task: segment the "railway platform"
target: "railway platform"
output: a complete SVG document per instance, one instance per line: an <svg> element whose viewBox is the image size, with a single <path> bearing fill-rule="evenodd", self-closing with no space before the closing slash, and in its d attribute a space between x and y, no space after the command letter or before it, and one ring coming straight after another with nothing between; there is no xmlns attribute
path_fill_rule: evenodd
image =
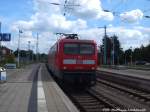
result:
<svg viewBox="0 0 150 112"><path fill-rule="evenodd" d="M46 67L44 66L46 65L42 65L41 67L41 71L39 71L39 81L41 80L43 82L43 86L45 93L46 101L48 112L79 112L78 110L70 100L59 87L53 79L49 74L49 72L48 72Z"/></svg>
<svg viewBox="0 0 150 112"><path fill-rule="evenodd" d="M56 83L52 78L47 70L46 66L43 64L33 64L21 69L17 69L7 70L7 82L2 84L0 84L0 112L78 112L78 110L74 105L59 87Z"/></svg>
<svg viewBox="0 0 150 112"><path fill-rule="evenodd" d="M123 75L135 77L145 79L150 80L150 71L145 70L141 70L129 69L119 69L105 68L98 67L97 70L100 71L105 72L118 74Z"/></svg>

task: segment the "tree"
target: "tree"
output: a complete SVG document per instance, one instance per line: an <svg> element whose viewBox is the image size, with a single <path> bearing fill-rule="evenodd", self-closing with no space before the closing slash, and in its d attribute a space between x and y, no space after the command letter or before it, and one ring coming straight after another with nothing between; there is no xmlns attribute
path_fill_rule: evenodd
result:
<svg viewBox="0 0 150 112"><path fill-rule="evenodd" d="M102 42L103 40L103 42L100 48L102 57L103 57L103 63L104 61L104 56L106 59L106 64L111 64L112 62L112 65L114 60L114 64L119 64L121 62L122 63L124 62L120 59L123 59L123 54L124 54L119 41L117 36L115 35L111 37L109 37L107 36L103 38ZM106 49L105 47L105 38L106 40ZM106 53L105 51L106 50Z"/></svg>
<svg viewBox="0 0 150 112"><path fill-rule="evenodd" d="M12 54L8 54L10 55L6 55L5 59L5 63L15 63L15 56Z"/></svg>
<svg viewBox="0 0 150 112"><path fill-rule="evenodd" d="M20 50L20 57L27 57L28 51L24 50ZM18 50L14 51L15 58L16 57L18 56Z"/></svg>
<svg viewBox="0 0 150 112"><path fill-rule="evenodd" d="M102 41L103 41L102 47L101 45L101 50L103 55L103 64L111 64L111 50L112 46L111 39L107 36L105 37L105 35ZM106 38L106 46L105 44L105 40ZM104 60L106 59L106 63L104 63L105 61Z"/></svg>
<svg viewBox="0 0 150 112"><path fill-rule="evenodd" d="M142 44L140 48L135 48L133 54L133 61L145 61L150 62L150 44L148 44L148 45L144 47Z"/></svg>
<svg viewBox="0 0 150 112"><path fill-rule="evenodd" d="M112 62L114 59L114 63L115 65L120 63L120 56L124 55L122 54L123 52L121 48L121 46L117 36L115 35L111 37L112 43L112 50L111 48L112 56Z"/></svg>
<svg viewBox="0 0 150 112"><path fill-rule="evenodd" d="M141 53L142 53L140 48L135 48L133 52L133 61L142 60L142 56Z"/></svg>

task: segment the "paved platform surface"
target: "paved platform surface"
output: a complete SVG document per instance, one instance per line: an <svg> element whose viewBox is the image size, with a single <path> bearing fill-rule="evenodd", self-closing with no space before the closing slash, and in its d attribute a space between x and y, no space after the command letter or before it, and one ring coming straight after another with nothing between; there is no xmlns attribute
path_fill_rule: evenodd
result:
<svg viewBox="0 0 150 112"><path fill-rule="evenodd" d="M17 69L7 70L7 82L2 84L0 84L0 112L78 112L78 110L76 108L69 99L65 95L62 91L57 85L51 77L48 72L45 66L46 65L40 64L32 64L34 65L30 65L22 69Z"/></svg>
<svg viewBox="0 0 150 112"><path fill-rule="evenodd" d="M108 68L102 68L98 67L97 70L106 72L115 73L123 75L131 76L141 78L150 80L150 71L139 70L129 69L120 70Z"/></svg>
<svg viewBox="0 0 150 112"><path fill-rule="evenodd" d="M33 95L32 91L34 90L32 89L35 84L34 84L36 76L36 71L38 67L38 65L30 65L24 69L12 70L7 70L7 82L3 84L0 84L0 112L31 112L31 110L35 110L32 112L35 112L37 107L36 106L36 95ZM30 106L31 102L33 107Z"/></svg>
<svg viewBox="0 0 150 112"><path fill-rule="evenodd" d="M41 69L42 67L41 72L41 80L42 80L45 93L47 103L48 111L51 112L80 112L77 109L68 98L59 87L49 74L44 64L43 66L42 64Z"/></svg>

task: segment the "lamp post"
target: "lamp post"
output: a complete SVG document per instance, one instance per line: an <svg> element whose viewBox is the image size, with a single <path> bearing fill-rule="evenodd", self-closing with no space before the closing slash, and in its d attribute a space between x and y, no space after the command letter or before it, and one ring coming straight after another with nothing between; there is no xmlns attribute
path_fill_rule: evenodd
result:
<svg viewBox="0 0 150 112"><path fill-rule="evenodd" d="M38 46L39 44L39 34L37 32L37 36L36 49L36 62L38 62L39 56L38 52L39 52Z"/></svg>
<svg viewBox="0 0 150 112"><path fill-rule="evenodd" d="M30 47L31 41L28 41L28 54L29 52L28 57L28 61L30 64L30 55L31 57L30 52Z"/></svg>
<svg viewBox="0 0 150 112"><path fill-rule="evenodd" d="M107 29L106 25L103 27L97 27L100 28L104 28L104 51L103 58L103 62L106 66L107 62L107 39L106 41L107 37L107 34L106 29Z"/></svg>
<svg viewBox="0 0 150 112"><path fill-rule="evenodd" d="M34 62L34 50L35 46L33 44L31 47L31 61Z"/></svg>
<svg viewBox="0 0 150 112"><path fill-rule="evenodd" d="M17 59L18 65L18 69L20 66L20 39L21 33L23 33L19 28L19 32L18 43L18 61Z"/></svg>
<svg viewBox="0 0 150 112"><path fill-rule="evenodd" d="M130 59L131 62L131 66L132 64L132 47L130 47L131 51L131 57L130 55L131 61Z"/></svg>
<svg viewBox="0 0 150 112"><path fill-rule="evenodd" d="M115 42L114 41L115 41L113 36L113 64L114 66L115 64Z"/></svg>
<svg viewBox="0 0 150 112"><path fill-rule="evenodd" d="M126 64L126 51L124 54L125 62L125 66Z"/></svg>

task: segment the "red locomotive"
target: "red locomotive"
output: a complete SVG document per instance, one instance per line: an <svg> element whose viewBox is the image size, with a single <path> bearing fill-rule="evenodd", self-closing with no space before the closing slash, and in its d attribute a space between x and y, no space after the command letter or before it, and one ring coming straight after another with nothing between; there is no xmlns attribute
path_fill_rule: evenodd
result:
<svg viewBox="0 0 150 112"><path fill-rule="evenodd" d="M92 40L82 40L78 39L78 35L76 34L64 34L62 35L66 37L57 41L50 49L48 59L48 65L51 71L53 72L54 76L55 76L63 81L67 81L75 83L75 82L79 83L88 84L86 85L93 84L91 85L95 84L96 80L96 76L97 60L97 50L96 43Z"/></svg>

